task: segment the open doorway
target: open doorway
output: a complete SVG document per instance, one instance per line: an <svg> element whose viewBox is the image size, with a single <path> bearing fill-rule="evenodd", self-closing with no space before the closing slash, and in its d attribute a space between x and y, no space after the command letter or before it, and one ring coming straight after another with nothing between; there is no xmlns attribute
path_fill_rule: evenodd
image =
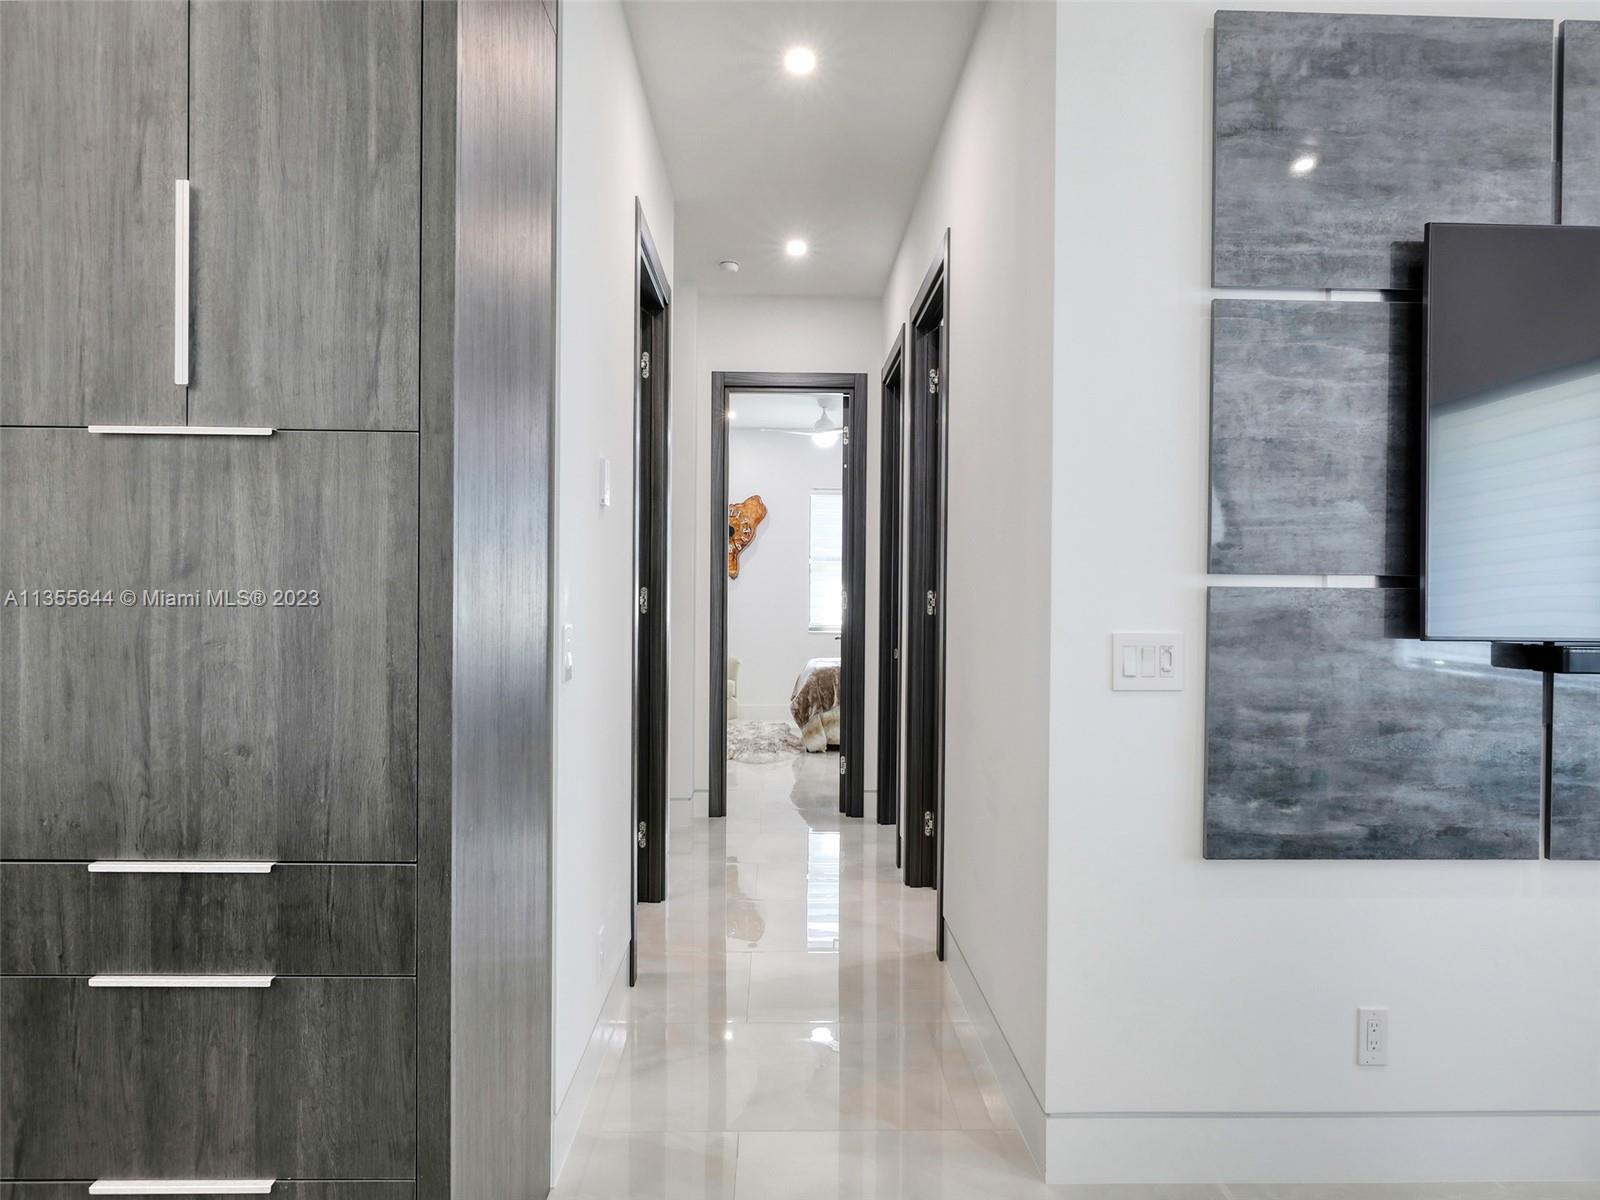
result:
<svg viewBox="0 0 1600 1200"><path fill-rule="evenodd" d="M880 461L879 558L878 727L877 821L881 825L899 824L899 771L901 736L901 649L903 554L902 536L904 431L904 356L905 334L903 325L882 369L880 392L882 443ZM902 833L896 829L896 867L902 862Z"/></svg>
<svg viewBox="0 0 1600 1200"><path fill-rule="evenodd" d="M909 320L910 366L905 394L909 420L909 448L906 534L907 550L907 597L905 641L905 881L909 886L938 888L937 953L942 961L946 949L943 911L944 739L945 607L944 603L947 422L949 395L947 322L949 236L948 232L912 303Z"/></svg>
<svg viewBox="0 0 1600 1200"><path fill-rule="evenodd" d="M708 815L727 816L729 761L770 762L774 755L820 756L837 767L840 813L859 818L864 810L866 611L865 597L866 419L867 381L863 374L715 373L712 386L710 778Z"/></svg>
<svg viewBox="0 0 1600 1200"><path fill-rule="evenodd" d="M636 291L634 493L634 591L636 599L633 647L633 835L636 855L629 958L629 985L637 981L637 903L665 901L668 807L667 756L669 671L668 646L668 574L670 423L669 402L670 288L641 206L636 202Z"/></svg>

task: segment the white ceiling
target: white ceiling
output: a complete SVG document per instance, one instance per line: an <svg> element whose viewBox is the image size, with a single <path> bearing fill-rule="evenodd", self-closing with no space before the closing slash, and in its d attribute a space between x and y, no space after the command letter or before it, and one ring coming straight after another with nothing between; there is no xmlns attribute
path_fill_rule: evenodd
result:
<svg viewBox="0 0 1600 1200"><path fill-rule="evenodd" d="M827 398L830 420L842 424L843 396L836 393L786 393L730 392L728 403L736 415L731 428L746 431L758 429L812 430L822 413L818 400L823 397Z"/></svg>
<svg viewBox="0 0 1600 1200"><path fill-rule="evenodd" d="M952 0L631 0L624 7L676 200L675 276L709 291L770 295L880 296L976 28L983 4ZM810 77L792 78L781 65L785 50L802 43L815 50L819 65ZM782 248L789 237L805 238L811 249L804 259L789 259ZM742 263L738 275L717 267L727 257Z"/></svg>

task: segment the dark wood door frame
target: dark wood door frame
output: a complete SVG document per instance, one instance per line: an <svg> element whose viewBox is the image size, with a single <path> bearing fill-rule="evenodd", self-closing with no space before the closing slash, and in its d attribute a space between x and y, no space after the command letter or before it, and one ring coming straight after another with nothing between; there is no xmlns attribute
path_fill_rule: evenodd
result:
<svg viewBox="0 0 1600 1200"><path fill-rule="evenodd" d="M909 488L907 509L906 708L905 777L906 815L905 878L907 885L938 888L937 953L942 960L945 952L943 895L946 608L945 602L949 379L948 327L950 234L947 229L938 252L914 298L909 315L909 368L905 393L909 415Z"/></svg>
<svg viewBox="0 0 1600 1200"><path fill-rule="evenodd" d="M633 905L630 911L630 984L637 980L636 905L640 902L660 902L666 899L667 801L666 759L669 664L668 655L670 399L670 315L671 291L640 203L636 200L634 404L635 410L633 474L634 566L634 601L632 729L632 781L633 811L630 835L634 844Z"/></svg>
<svg viewBox="0 0 1600 1200"><path fill-rule="evenodd" d="M900 711L901 706L900 643L902 592L902 466L904 454L904 354L906 333L903 325L882 369L880 392L883 437L880 458L880 487L879 628L877 822L881 825L897 825L899 817ZM896 866L901 864L901 835L896 831Z"/></svg>
<svg viewBox="0 0 1600 1200"><path fill-rule="evenodd" d="M711 546L709 667L710 679L708 814L712 818L727 816L727 614L728 396L730 392L837 392L845 396L843 617L841 638L842 702L840 737L840 811L859 818L864 810L865 690L866 637L869 615L865 601L866 559L867 408L869 387L865 373L716 372L712 376L710 524Z"/></svg>

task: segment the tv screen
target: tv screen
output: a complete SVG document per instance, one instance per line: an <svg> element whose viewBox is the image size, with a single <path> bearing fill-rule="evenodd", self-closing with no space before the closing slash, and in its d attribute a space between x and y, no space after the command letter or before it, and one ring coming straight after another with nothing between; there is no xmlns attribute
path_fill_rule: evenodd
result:
<svg viewBox="0 0 1600 1200"><path fill-rule="evenodd" d="M1433 224L1426 229L1424 636L1431 639L1573 643L1600 642L1600 227Z"/></svg>

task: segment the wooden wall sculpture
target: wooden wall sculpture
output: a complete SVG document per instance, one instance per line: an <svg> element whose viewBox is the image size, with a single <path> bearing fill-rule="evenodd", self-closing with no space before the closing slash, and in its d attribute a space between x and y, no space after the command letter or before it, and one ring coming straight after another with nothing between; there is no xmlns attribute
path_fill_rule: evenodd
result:
<svg viewBox="0 0 1600 1200"><path fill-rule="evenodd" d="M728 536L727 569L729 579L736 579L739 574L739 556L753 541L757 528L769 512L758 493L740 502L728 504Z"/></svg>

